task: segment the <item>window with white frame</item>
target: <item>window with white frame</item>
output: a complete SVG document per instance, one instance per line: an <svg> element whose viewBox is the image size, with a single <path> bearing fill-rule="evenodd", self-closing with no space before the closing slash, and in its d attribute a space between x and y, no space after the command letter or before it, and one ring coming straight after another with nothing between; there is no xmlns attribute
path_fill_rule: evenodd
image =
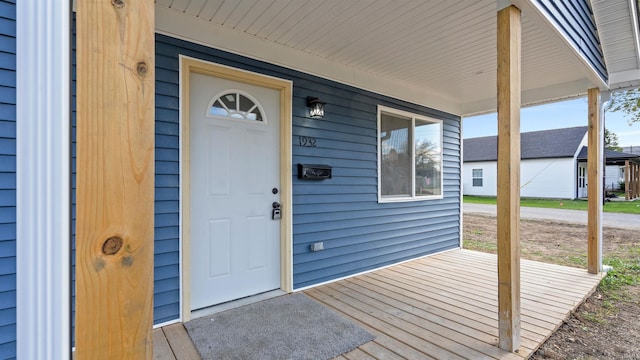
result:
<svg viewBox="0 0 640 360"><path fill-rule="evenodd" d="M475 187L482 187L483 185L483 169L472 169L472 186Z"/></svg>
<svg viewBox="0 0 640 360"><path fill-rule="evenodd" d="M443 122L439 120L385 107L379 106L378 111L378 128L379 202L427 200L425 199L439 199L443 197L443 176L442 172L443 150Z"/></svg>

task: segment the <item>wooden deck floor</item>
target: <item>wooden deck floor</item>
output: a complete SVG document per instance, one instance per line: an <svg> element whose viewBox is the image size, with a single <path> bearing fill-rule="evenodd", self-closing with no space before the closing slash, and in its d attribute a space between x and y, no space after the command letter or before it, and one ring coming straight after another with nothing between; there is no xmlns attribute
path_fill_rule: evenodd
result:
<svg viewBox="0 0 640 360"><path fill-rule="evenodd" d="M309 296L362 326L376 336L375 340L339 357L343 359L514 359L527 358L561 325L563 321L597 286L602 276L588 274L586 270L523 260L521 266L522 346L517 353L503 352L496 345L498 341L496 256L467 250L455 250L303 291ZM154 359L193 359L193 349L185 356L177 349L185 345L170 345L173 338L184 340L185 333L181 324L174 324L171 331L157 329L154 338Z"/></svg>

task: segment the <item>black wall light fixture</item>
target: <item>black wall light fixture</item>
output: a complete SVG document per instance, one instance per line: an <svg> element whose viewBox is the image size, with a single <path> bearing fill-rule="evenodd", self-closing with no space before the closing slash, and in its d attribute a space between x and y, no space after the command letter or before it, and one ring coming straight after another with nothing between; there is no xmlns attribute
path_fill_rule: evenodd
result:
<svg viewBox="0 0 640 360"><path fill-rule="evenodd" d="M316 97L307 97L307 105L309 108L309 113L311 118L322 118L324 115L324 106L326 103L321 101Z"/></svg>

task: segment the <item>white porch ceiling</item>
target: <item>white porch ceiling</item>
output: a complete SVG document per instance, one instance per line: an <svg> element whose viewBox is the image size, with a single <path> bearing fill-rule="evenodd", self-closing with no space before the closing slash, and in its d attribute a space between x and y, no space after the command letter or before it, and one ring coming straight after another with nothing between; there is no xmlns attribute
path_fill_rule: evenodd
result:
<svg viewBox="0 0 640 360"><path fill-rule="evenodd" d="M361 0L355 1L333 0L156 0L156 26L159 32L210 45L214 47L292 68L370 90L461 115L495 111L496 77L496 0L459 1L443 0ZM543 23L525 8L523 12L522 37L522 73L523 105L583 95L589 87L602 86L588 67Z"/></svg>

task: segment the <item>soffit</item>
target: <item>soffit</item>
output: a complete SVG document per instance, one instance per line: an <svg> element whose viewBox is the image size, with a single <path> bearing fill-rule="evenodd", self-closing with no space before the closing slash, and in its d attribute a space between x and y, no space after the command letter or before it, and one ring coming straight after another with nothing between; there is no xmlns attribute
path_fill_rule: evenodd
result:
<svg viewBox="0 0 640 360"><path fill-rule="evenodd" d="M631 85L626 83L631 78L636 80L640 79L640 51L638 41L638 27L637 10L635 0L592 0L592 7L598 28L604 55L611 78L610 80L612 87L626 86ZM620 80L624 84L617 85Z"/></svg>
<svg viewBox="0 0 640 360"><path fill-rule="evenodd" d="M271 52L257 49L252 53L227 43L221 46L214 40L206 41L214 46L354 85L462 115L466 114L495 111L496 71L496 1L406 0L401 1L373 0L348 1L332 0L156 0L157 13L177 15L170 21L198 21L220 34L235 34L244 39L273 45ZM540 29L540 23L523 11L522 36L522 87L524 104L542 102L584 94L593 84L589 69L557 39L550 39L548 29ZM360 75L342 77L311 66L305 60L278 60L277 49L298 52L302 59L317 58L324 64L352 70ZM158 30L179 36L180 30L160 18L157 24ZM413 90L416 96L406 95Z"/></svg>

